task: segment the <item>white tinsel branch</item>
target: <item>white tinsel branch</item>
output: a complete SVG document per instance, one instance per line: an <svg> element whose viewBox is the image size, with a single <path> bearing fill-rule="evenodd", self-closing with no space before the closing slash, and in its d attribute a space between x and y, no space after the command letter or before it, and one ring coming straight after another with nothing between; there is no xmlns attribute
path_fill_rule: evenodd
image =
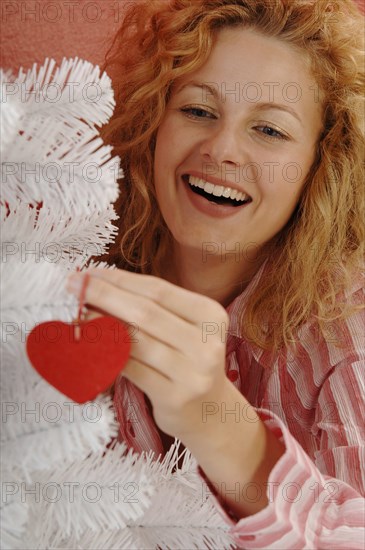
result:
<svg viewBox="0 0 365 550"><path fill-rule="evenodd" d="M111 147L103 145L96 126L105 123L112 113L115 104L110 78L104 73L101 77L99 68L77 58L63 61L60 67L55 70L55 61L47 59L37 73L37 64L25 74L21 69L17 78L1 71L1 84L2 133L5 137L2 142L1 163L2 200L11 205L18 199L31 203L44 202L60 210L64 209L74 214L97 209L102 210L117 198L118 192L116 181L121 175L118 158L111 158ZM56 97L50 98L50 89L57 92Z"/></svg>
<svg viewBox="0 0 365 550"><path fill-rule="evenodd" d="M118 431L114 410L111 406L110 398L106 396L101 396L93 402L85 403L81 405L74 402L41 380L25 400L4 402L2 414L2 422L7 425L7 429L2 435L2 443L4 447L2 458L4 465L14 464L26 480L31 480L33 471L52 468L71 460L86 458L90 452L104 451L107 444L117 435Z"/></svg>
<svg viewBox="0 0 365 550"><path fill-rule="evenodd" d="M197 465L187 450L181 451L177 440L162 461L151 452L138 455L127 450L123 443L111 442L117 434L117 424L110 398L101 395L92 403L79 406L71 401L46 382L30 364L25 351L26 336L36 324L49 320L72 321L77 311L77 300L65 291L66 276L71 269L108 266L89 259L104 252L106 245L113 241L116 231L112 221L117 219L112 204L118 196L117 180L122 176L118 158L112 158L111 148L102 143L97 126L106 123L113 111L114 101L110 79L89 63L76 59L64 60L59 68L48 58L39 70L36 64L26 73L21 69L17 77L0 70L1 90L1 220L2 224L1 293L2 338L1 389L4 451L2 455L1 548L57 549L62 548L89 549L195 549L223 550L233 546L227 527L211 500L205 483L197 472ZM90 416L84 414L88 404L101 411L97 422L90 421ZM52 412L61 414L55 421Z"/></svg>
<svg viewBox="0 0 365 550"><path fill-rule="evenodd" d="M181 451L180 442L177 440L160 463L152 453L121 455L119 445L108 450L103 457L89 457L82 463L76 463L63 472L57 472L57 479L60 487L52 493L56 504L51 508L46 498L41 499L38 514L32 517L32 530L28 532L30 548L56 548L131 549L140 550L161 548L166 550L197 549L221 550L235 547L226 526L216 510L205 485L197 473L195 461L187 450ZM49 528L38 537L33 534L42 527L41 517L47 517ZM75 483L74 502L69 503L69 490L61 491L70 485L70 481ZM49 482L50 478L39 478L39 491ZM182 453L184 458L181 470L177 465ZM81 491L89 484L90 497Z"/></svg>
<svg viewBox="0 0 365 550"><path fill-rule="evenodd" d="M59 215L53 210L45 206L39 209L31 208L26 204L20 202L8 216L6 206L0 206L2 225L2 244L0 256L1 260L2 280L11 279L16 268L15 263L23 265L32 258L36 262L44 261L71 269L84 265L93 256L99 256L105 253L108 245L113 241L117 232L117 227L111 223L118 218L113 208L109 206L102 211L95 211L75 218L69 214Z"/></svg>
<svg viewBox="0 0 365 550"><path fill-rule="evenodd" d="M1 91L1 102L6 105L10 101L19 101L27 104L26 109L27 116L35 115L39 117L50 116L56 120L63 119L68 123L70 114L75 123L85 123L91 126L101 125L107 122L113 111L115 102L110 79L106 73L100 74L100 68L76 57L75 59L63 59L60 66L56 67L55 60L46 58L44 64L37 70L37 62L26 72L21 68L15 78L10 71L0 73Z"/></svg>

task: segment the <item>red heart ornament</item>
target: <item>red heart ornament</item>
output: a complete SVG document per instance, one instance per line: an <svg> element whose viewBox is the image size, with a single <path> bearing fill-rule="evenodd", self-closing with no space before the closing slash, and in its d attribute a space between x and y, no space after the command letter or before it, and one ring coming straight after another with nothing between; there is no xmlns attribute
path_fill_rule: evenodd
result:
<svg viewBox="0 0 365 550"><path fill-rule="evenodd" d="M130 353L131 341L125 325L117 319L109 316L102 316L89 321L80 321L70 324L59 321L51 321L36 325L28 336L26 344L26 351L33 366L44 379L62 393L78 403L83 403L93 399L102 392L106 390L126 364Z"/></svg>

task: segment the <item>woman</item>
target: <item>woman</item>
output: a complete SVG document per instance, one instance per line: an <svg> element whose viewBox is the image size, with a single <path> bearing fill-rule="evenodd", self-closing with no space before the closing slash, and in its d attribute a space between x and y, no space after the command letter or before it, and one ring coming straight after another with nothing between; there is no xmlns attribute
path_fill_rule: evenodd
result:
<svg viewBox="0 0 365 550"><path fill-rule="evenodd" d="M119 203L120 225L116 270L92 270L85 298L90 306L138 326L130 360L116 384L115 402L121 425L121 436L133 449L164 453L175 436L193 453L240 548L361 548L363 539L362 418L361 368L364 364L361 269L363 237L362 121L361 20L352 0L175 0L169 1L147 0L130 7L109 53L106 68L116 84L117 109L104 135L120 157L125 174ZM77 294L83 281L81 275L72 277L68 289ZM138 422L131 421L138 405Z"/></svg>

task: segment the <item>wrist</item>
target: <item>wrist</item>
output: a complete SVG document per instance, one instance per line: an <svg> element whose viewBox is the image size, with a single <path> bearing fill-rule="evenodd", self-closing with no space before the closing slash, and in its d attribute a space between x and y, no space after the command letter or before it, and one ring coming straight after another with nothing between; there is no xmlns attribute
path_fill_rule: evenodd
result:
<svg viewBox="0 0 365 550"><path fill-rule="evenodd" d="M254 445L260 447L259 443L263 441L264 425L254 408L232 383L227 378L218 395L201 402L200 418L194 423L194 429L180 435L180 439L191 451L196 450L195 455L206 454L210 456L223 453L236 442L241 446L245 441L245 448Z"/></svg>
<svg viewBox="0 0 365 550"><path fill-rule="evenodd" d="M228 384L217 403L220 410L206 418L205 427L201 427L200 433L189 433L183 442L187 448L191 451L205 475L214 486L227 505L241 518L257 512L267 506L266 485L272 469L285 450L284 446L266 426L254 409L237 389L228 380ZM233 488L239 488L241 495L245 495L243 488L254 483L258 488L258 492L263 496L258 500L253 502L247 501L244 496L237 501L226 495Z"/></svg>

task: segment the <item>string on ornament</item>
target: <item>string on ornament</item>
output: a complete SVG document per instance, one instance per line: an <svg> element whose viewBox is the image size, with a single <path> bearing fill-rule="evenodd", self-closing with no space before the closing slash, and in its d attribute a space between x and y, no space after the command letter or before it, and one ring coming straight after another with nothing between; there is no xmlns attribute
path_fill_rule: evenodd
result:
<svg viewBox="0 0 365 550"><path fill-rule="evenodd" d="M75 341L80 341L81 331L81 324L85 319L86 316L85 297L87 286L89 282L90 277L89 273L85 273L84 278L83 276L82 286L79 297L79 302L78 313L77 318L73 321L74 329L74 335ZM80 273L80 269L78 266L76 271Z"/></svg>

